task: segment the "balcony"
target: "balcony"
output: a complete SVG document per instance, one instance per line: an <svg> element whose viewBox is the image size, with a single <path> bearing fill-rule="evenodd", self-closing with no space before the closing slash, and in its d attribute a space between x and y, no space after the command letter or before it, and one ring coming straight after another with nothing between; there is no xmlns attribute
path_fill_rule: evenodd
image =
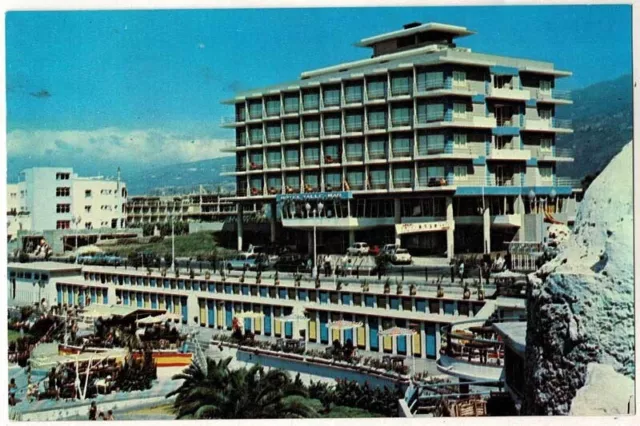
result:
<svg viewBox="0 0 640 426"><path fill-rule="evenodd" d="M303 133L301 139L304 140L315 139L319 137L320 135L320 129L318 128L315 129L311 128L309 129L303 129Z"/></svg>
<svg viewBox="0 0 640 426"><path fill-rule="evenodd" d="M387 125L387 121L385 120L369 120L367 124L367 131L370 132L382 132L386 131Z"/></svg>
<svg viewBox="0 0 640 426"><path fill-rule="evenodd" d="M239 139L235 141L231 140L228 140L224 141L222 146L221 149L222 152L235 152L240 151L245 149L247 143L246 139Z"/></svg>
<svg viewBox="0 0 640 426"><path fill-rule="evenodd" d="M359 163L363 162L364 158L364 154L362 152L360 153L347 153L344 158L344 162L348 164L351 163Z"/></svg>
<svg viewBox="0 0 640 426"><path fill-rule="evenodd" d="M305 156L303 159L303 163L302 166L317 166L320 164L320 160L318 156L313 157L309 156Z"/></svg>
<svg viewBox="0 0 640 426"><path fill-rule="evenodd" d="M527 131L547 132L566 133L573 133L573 130L571 128L572 124L571 120L565 119L558 119L554 118L550 119L533 119L525 118L524 121L522 130Z"/></svg>
<svg viewBox="0 0 640 426"><path fill-rule="evenodd" d="M468 127L489 129L496 126L496 119L492 117L479 116L473 115L473 112L455 113L449 111L444 114L433 114L419 113L416 118L417 120L415 126L421 128L446 127L461 126Z"/></svg>
<svg viewBox="0 0 640 426"><path fill-rule="evenodd" d="M574 162L574 153L572 149L568 148L556 148L552 150L540 150L538 158L539 161L558 162Z"/></svg>
<svg viewBox="0 0 640 426"><path fill-rule="evenodd" d="M366 91L364 103L384 103L387 98L387 93L385 88L380 89L373 89L375 90L367 89Z"/></svg>
<svg viewBox="0 0 640 426"><path fill-rule="evenodd" d="M383 160L383 161L387 159L387 155L385 150L372 151L371 148L368 153L368 160L371 161L376 161Z"/></svg>
<svg viewBox="0 0 640 426"><path fill-rule="evenodd" d="M257 145L262 145L264 141L264 139L261 135L261 137L252 137L249 139L250 145L254 146Z"/></svg>
<svg viewBox="0 0 640 426"><path fill-rule="evenodd" d="M428 81L418 81L416 87L416 97L433 97L451 94L457 94L470 96L474 94L472 91L470 82L466 81L461 81L453 82L450 80L441 79L443 80Z"/></svg>
<svg viewBox="0 0 640 426"><path fill-rule="evenodd" d="M502 99L509 100L526 101L531 99L531 93L527 90L519 89L515 89L511 87L495 88L497 87L488 87L486 95L487 95L487 98Z"/></svg>
<svg viewBox="0 0 640 426"><path fill-rule="evenodd" d="M567 177L556 177L556 180L555 185L558 186L573 187L571 188L577 189L582 188L582 184L580 179Z"/></svg>
<svg viewBox="0 0 640 426"><path fill-rule="evenodd" d="M499 148L491 147L490 153L487 158L487 160L512 161L528 161L531 157L531 152L527 150L516 148L506 146L506 147Z"/></svg>
<svg viewBox="0 0 640 426"><path fill-rule="evenodd" d="M277 161L271 162L272 161L267 161L266 169L269 170L277 170L281 169L282 165L281 161Z"/></svg>
<svg viewBox="0 0 640 426"><path fill-rule="evenodd" d="M538 89L536 98L538 102L552 103L563 104L572 104L572 92L568 90L557 90L559 89L546 90Z"/></svg>
<svg viewBox="0 0 640 426"><path fill-rule="evenodd" d="M337 155L325 155L324 158L323 165L325 166L332 165L336 165L336 166L340 165L341 161L341 157L338 153Z"/></svg>
<svg viewBox="0 0 640 426"><path fill-rule="evenodd" d="M247 170L252 171L258 171L263 170L263 163L259 162L250 162L249 169Z"/></svg>
<svg viewBox="0 0 640 426"><path fill-rule="evenodd" d="M222 127L230 128L239 126L244 125L245 119L245 115L235 115L231 116L225 116L221 117L221 123Z"/></svg>
<svg viewBox="0 0 640 426"><path fill-rule="evenodd" d="M226 164L222 166L221 175L233 175L247 171L246 170L246 166L242 164Z"/></svg>
<svg viewBox="0 0 640 426"><path fill-rule="evenodd" d="M299 168L300 166L300 162L297 158L296 160L285 160L285 168Z"/></svg>
<svg viewBox="0 0 640 426"><path fill-rule="evenodd" d="M282 143L282 135L276 135L278 136L272 135L268 135L266 139L266 144L270 145L274 145Z"/></svg>
<svg viewBox="0 0 640 426"><path fill-rule="evenodd" d="M430 189L434 190L443 189L450 187L454 185L453 179L442 176L418 176L418 189Z"/></svg>
<svg viewBox="0 0 640 426"><path fill-rule="evenodd" d="M340 126L325 126L322 128L321 137L324 138L334 138L340 137L341 133L341 129Z"/></svg>

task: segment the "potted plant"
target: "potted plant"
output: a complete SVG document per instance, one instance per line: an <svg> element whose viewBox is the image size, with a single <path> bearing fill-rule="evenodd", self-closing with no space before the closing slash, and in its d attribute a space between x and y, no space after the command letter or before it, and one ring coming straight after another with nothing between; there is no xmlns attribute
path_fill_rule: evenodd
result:
<svg viewBox="0 0 640 426"><path fill-rule="evenodd" d="M175 277L178 278L179 278L180 274L179 268L176 268L175 271Z"/></svg>
<svg viewBox="0 0 640 426"><path fill-rule="evenodd" d="M368 280L364 280L364 281L361 286L363 292L368 292L369 290L369 285L367 281Z"/></svg>
<svg viewBox="0 0 640 426"><path fill-rule="evenodd" d="M341 290L343 285L342 281L337 281L336 284L336 290Z"/></svg>
<svg viewBox="0 0 640 426"><path fill-rule="evenodd" d="M484 288L480 287L478 289L478 300L484 300L485 295L485 291Z"/></svg>
<svg viewBox="0 0 640 426"><path fill-rule="evenodd" d="M161 271L161 275L162 277L166 277L167 273L167 269L166 268L162 268Z"/></svg>
<svg viewBox="0 0 640 426"><path fill-rule="evenodd" d="M193 269L190 269L190 274L189 272L190 279L194 279L195 277L195 273Z"/></svg>
<svg viewBox="0 0 640 426"><path fill-rule="evenodd" d="M152 271L150 267L147 267L147 275L150 276Z"/></svg>
<svg viewBox="0 0 640 426"><path fill-rule="evenodd" d="M398 295L402 295L403 293L403 287L402 283L397 283L396 288L396 292Z"/></svg>
<svg viewBox="0 0 640 426"><path fill-rule="evenodd" d="M258 272L256 274L256 284L261 284L261 277L262 273L259 269Z"/></svg>
<svg viewBox="0 0 640 426"><path fill-rule="evenodd" d="M384 285L384 294L389 294L390 292L390 280L388 277Z"/></svg>
<svg viewBox="0 0 640 426"><path fill-rule="evenodd" d="M276 270L274 277L274 285L277 286L280 284L279 276L279 272Z"/></svg>
<svg viewBox="0 0 640 426"><path fill-rule="evenodd" d="M243 270L242 274L239 280L240 283L244 283L245 279L245 271Z"/></svg>
<svg viewBox="0 0 640 426"><path fill-rule="evenodd" d="M410 287L410 295L415 296L417 293L417 288L415 284L411 284Z"/></svg>
<svg viewBox="0 0 640 426"><path fill-rule="evenodd" d="M206 272L205 270L205 279L208 280L211 278L211 273L208 269Z"/></svg>
<svg viewBox="0 0 640 426"><path fill-rule="evenodd" d="M444 291L441 284L439 283L438 282L437 291L437 296L438 298L442 298L444 295Z"/></svg>
<svg viewBox="0 0 640 426"><path fill-rule="evenodd" d="M471 294L470 290L467 283L466 285L465 283L463 294L463 299L467 300L468 299L470 298Z"/></svg>

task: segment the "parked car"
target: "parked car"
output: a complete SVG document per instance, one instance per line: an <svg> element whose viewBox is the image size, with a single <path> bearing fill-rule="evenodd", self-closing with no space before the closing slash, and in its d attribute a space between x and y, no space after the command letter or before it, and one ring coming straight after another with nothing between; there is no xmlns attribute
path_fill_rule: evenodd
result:
<svg viewBox="0 0 640 426"><path fill-rule="evenodd" d="M297 253L288 253L280 256L278 260L274 263L274 269L280 272L304 272L308 271L308 264L309 256L301 255Z"/></svg>
<svg viewBox="0 0 640 426"><path fill-rule="evenodd" d="M250 270L254 270L257 266L256 262L257 258L257 255L253 254L240 253L240 254L233 258L226 261L226 265L227 269L236 270L242 270L246 268Z"/></svg>
<svg viewBox="0 0 640 426"><path fill-rule="evenodd" d="M369 254L374 256L378 256L381 252L380 246L376 245L372 245L369 249Z"/></svg>
<svg viewBox="0 0 640 426"><path fill-rule="evenodd" d="M347 252L348 255L365 255L369 253L369 247L368 243L362 242L357 242L352 245L353 246L348 247Z"/></svg>
<svg viewBox="0 0 640 426"><path fill-rule="evenodd" d="M399 248L399 246L395 244L385 244L382 249L381 252L381 254L390 255L390 256L394 254L397 248Z"/></svg>
<svg viewBox="0 0 640 426"><path fill-rule="evenodd" d="M397 248L393 254L391 256L391 262L395 264L411 264L412 262L412 258L409 252L405 249L401 248Z"/></svg>

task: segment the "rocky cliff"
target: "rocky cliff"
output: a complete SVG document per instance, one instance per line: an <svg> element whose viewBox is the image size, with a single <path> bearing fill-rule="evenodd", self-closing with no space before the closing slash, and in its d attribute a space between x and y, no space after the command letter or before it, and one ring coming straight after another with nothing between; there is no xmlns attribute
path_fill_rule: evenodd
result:
<svg viewBox="0 0 640 426"><path fill-rule="evenodd" d="M633 158L631 141L612 160L587 191L577 213L574 231L570 238L561 244L558 255L529 277L531 285L528 291L527 312L526 391L523 409L524 415L579 414L571 411L574 398L587 381L589 363L610 365L620 376L635 379L633 251Z"/></svg>

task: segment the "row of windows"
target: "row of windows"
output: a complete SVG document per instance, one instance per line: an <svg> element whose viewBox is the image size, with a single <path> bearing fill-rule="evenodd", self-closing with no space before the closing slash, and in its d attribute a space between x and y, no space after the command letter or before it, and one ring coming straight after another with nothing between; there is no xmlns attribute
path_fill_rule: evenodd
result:
<svg viewBox="0 0 640 426"><path fill-rule="evenodd" d="M47 281L49 277L48 274L36 272L26 271L9 271L9 277L12 278L30 280L32 279L38 281L38 280Z"/></svg>
<svg viewBox="0 0 640 426"><path fill-rule="evenodd" d="M71 208L70 204L57 204L56 207L56 213L69 213Z"/></svg>
<svg viewBox="0 0 640 426"><path fill-rule="evenodd" d="M57 187L56 190L56 196L59 197L63 197L70 196L70 188L68 187Z"/></svg>
<svg viewBox="0 0 640 426"><path fill-rule="evenodd" d="M68 220L60 220L56 222L56 229L70 229L70 221Z"/></svg>
<svg viewBox="0 0 640 426"><path fill-rule="evenodd" d="M323 304L338 304L371 307L386 307L411 311L415 305L416 310L425 312L428 304L430 313L439 313L439 305L442 300L435 298L422 298L414 296L378 295L355 292L306 289L287 287L276 287L272 285L264 285L214 282L210 281L198 281L187 279L173 279L158 277L113 275L85 272L85 279L89 281L96 281L106 284L110 283L120 285L135 285L177 290L207 291L213 293L242 295L289 300L316 302ZM445 304L455 304L455 301L444 301ZM477 302L478 309L482 306L483 302Z"/></svg>
<svg viewBox="0 0 640 426"><path fill-rule="evenodd" d="M70 173L56 173L56 180L69 180L70 178Z"/></svg>

